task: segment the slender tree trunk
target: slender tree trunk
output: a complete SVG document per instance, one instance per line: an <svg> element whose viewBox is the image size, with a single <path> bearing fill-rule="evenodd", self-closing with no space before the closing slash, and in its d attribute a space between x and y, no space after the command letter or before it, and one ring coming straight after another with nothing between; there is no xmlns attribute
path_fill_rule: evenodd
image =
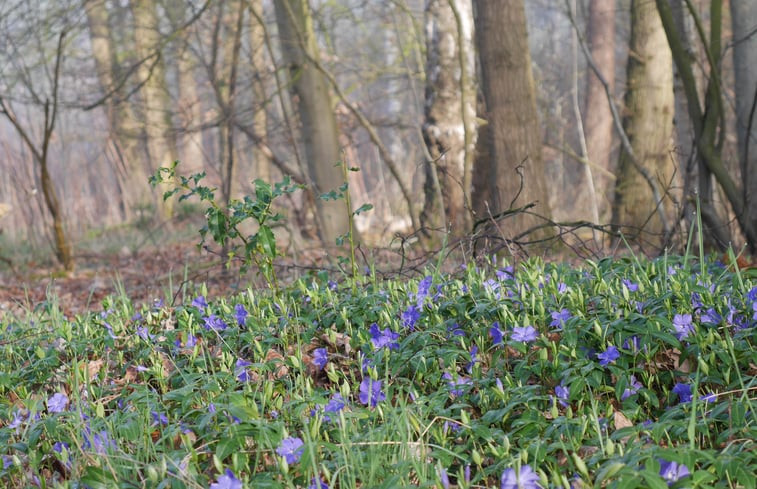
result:
<svg viewBox="0 0 757 489"><path fill-rule="evenodd" d="M672 202L668 193L671 177L674 172L674 163L671 157L674 109L672 68L672 57L659 16L653 3L646 0L633 0L631 6L631 36L627 69L627 87L623 126L633 149L633 156L623 149L620 155L613 212L613 223L625 227L621 229L631 237L637 237L643 229L645 235L642 239L660 246L666 222L662 218L669 219ZM657 192L663 201L658 203L653 184L657 186ZM651 177L652 183L642 174L643 170Z"/></svg>
<svg viewBox="0 0 757 489"><path fill-rule="evenodd" d="M425 115L423 134L432 161L426 162L425 203L421 217L424 227L433 228L447 227L453 236L461 236L470 231L471 224L470 205L470 175L476 139L475 120L476 98L472 8L471 0L431 0L426 5L427 69ZM438 198L441 192L442 202Z"/></svg>
<svg viewBox="0 0 757 489"><path fill-rule="evenodd" d="M733 29L734 48L735 98L737 121L737 130L743 187L745 221L750 221L752 229L757 229L757 32L757 2L750 0L731 0L730 4ZM749 243L753 253L757 248L757 244Z"/></svg>
<svg viewBox="0 0 757 489"><path fill-rule="evenodd" d="M139 143L136 137L137 131L134 115L129 105L121 102L122 90L118 89L119 80L112 31L109 27L108 20L109 15L104 0L89 0L84 3L88 24L93 57L103 98L103 104L108 122L108 131L114 147L114 170L118 179L128 191L121 194L123 217L128 220L134 207L151 200L146 171L138 148Z"/></svg>
<svg viewBox="0 0 757 489"><path fill-rule="evenodd" d="M335 114L327 79L307 58L318 59L319 53L307 0L275 0L274 4L283 57L289 69L293 99L296 103L301 123L301 134L304 146L306 163L316 197L322 194L338 190L345 180L338 165L341 160ZM349 228L348 214L345 202L315 198L319 228L319 234L324 244L330 245L340 236L346 234Z"/></svg>
<svg viewBox="0 0 757 489"><path fill-rule="evenodd" d="M608 176L612 169L610 159L613 147L613 120L604 87L592 69L588 69L586 79L586 95L583 113L587 153L587 158L597 169L592 170L599 214L601 218L609 217L614 184ZM587 25L587 40L591 56L609 87L611 94L614 90L615 72L615 0L589 0L589 17ZM588 204L579 207L588 208ZM581 195L589 195L586 191Z"/></svg>
<svg viewBox="0 0 757 489"><path fill-rule="evenodd" d="M253 103L252 130L266 142L268 117L267 115L268 97L266 93L266 89L270 83L269 64L266 59L265 38L265 25L261 22L263 18L262 0L249 0L250 20L249 34L250 50L250 61L253 73L252 86ZM255 177L270 182L271 178L271 160L258 144L254 145L252 153Z"/></svg>
<svg viewBox="0 0 757 489"><path fill-rule="evenodd" d="M133 0L131 4L135 25L134 33L136 50L140 60L138 75L139 81L142 85L140 90L143 103L144 130L147 140L149 159L148 166L152 172L162 166L167 166L178 159L176 139L171 120L171 102L166 84L163 50L156 4L151 0ZM173 210L173 199L163 200L163 189L157 197L159 213L162 218L171 217Z"/></svg>
<svg viewBox="0 0 757 489"><path fill-rule="evenodd" d="M531 203L536 203L535 212L549 219L551 215L544 176L544 166L541 154L541 131L537 113L534 78L532 73L524 1L511 1L504 9L502 3L489 0L476 0L474 4L476 15L475 23L481 70L481 84L486 106L487 134L483 139L487 146L479 153L474 170L474 181L488 183L488 201L482 201L476 196L473 201L480 219ZM500 228L512 237L544 223L539 217L522 212L502 222Z"/></svg>

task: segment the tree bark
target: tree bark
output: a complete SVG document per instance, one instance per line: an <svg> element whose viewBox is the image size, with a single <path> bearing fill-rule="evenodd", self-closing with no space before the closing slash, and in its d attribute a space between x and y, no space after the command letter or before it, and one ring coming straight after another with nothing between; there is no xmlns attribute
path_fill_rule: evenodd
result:
<svg viewBox="0 0 757 489"><path fill-rule="evenodd" d="M602 219L608 217L611 206L614 184L607 175L613 169L610 160L613 147L613 119L603 84L592 69L588 69L586 79L586 95L583 113L587 153L587 159L601 171L592 171L599 215ZM609 87L611 94L614 90L615 74L615 0L589 0L589 17L587 25L587 42L591 56ZM581 208L589 208L587 204L577 206ZM583 191L581 195L588 195Z"/></svg>
<svg viewBox="0 0 757 489"><path fill-rule="evenodd" d="M426 179L424 187L425 202L421 220L424 227L436 229L446 226L453 236L464 236L471 228L470 201L470 175L476 139L475 121L476 111L475 62L474 57L472 5L469 0L431 0L426 5L426 39L427 67L425 115L423 134L431 159L425 163Z"/></svg>
<svg viewBox="0 0 757 489"><path fill-rule="evenodd" d="M633 155L629 155L625 148L621 149L613 209L613 222L632 239L639 237L641 232L645 232L644 241L649 241L658 246L662 244L663 234L668 224L672 202L667 192L675 168L671 157L674 107L672 57L659 16L653 3L646 0L633 0L631 6L631 35L627 68L627 88L623 126L633 149ZM646 171L653 181L648 181L641 171ZM653 184L657 186L657 192L652 188ZM655 201L662 196L663 202Z"/></svg>
<svg viewBox="0 0 757 489"><path fill-rule="evenodd" d="M319 235L324 244L333 244L338 237L347 233L349 229L349 218L345 202L316 198L322 194L337 190L345 181L338 164L341 160L336 121L331 95L324 75L308 59L318 59L319 53L307 0L275 0L274 4L282 51L290 76L293 101L297 107L301 124L301 130L306 162L315 195Z"/></svg>
<svg viewBox="0 0 757 489"><path fill-rule="evenodd" d="M268 98L266 94L266 87L270 84L269 65L266 59L265 38L265 26L262 22L263 16L262 0L249 0L250 20L249 36L250 48L250 61L253 73L252 86L253 107L252 124L253 131L266 141L268 116L267 114ZM271 160L257 143L252 151L255 177L271 183Z"/></svg>
<svg viewBox="0 0 757 489"><path fill-rule="evenodd" d="M124 190L121 196L123 218L129 219L134 207L151 201L151 195L147 181L147 173L139 149L139 142L137 138L138 129L135 124L135 117L128 104L122 101L122 91L118 87L120 83L116 60L117 56L108 21L109 15L104 0L91 0L84 3L93 55L99 84L103 93L103 105L108 123L108 130L114 146L116 158L113 162L117 180L122 183Z"/></svg>
<svg viewBox="0 0 757 489"><path fill-rule="evenodd" d="M757 3L752 0L730 0L734 45L735 101L737 120L737 131L743 188L744 211L753 229L757 229L757 63L757 34L754 30L757 26ZM752 250L757 249L757 244L749 243Z"/></svg>
<svg viewBox="0 0 757 489"><path fill-rule="evenodd" d="M481 70L481 85L486 107L487 130L486 147L479 152L474 171L474 181L487 182L489 200L483 201L474 196L474 205L479 219L531 203L536 203L535 212L546 218L551 217L544 174L544 166L541 154L541 130L539 125L526 22L524 1L510 1L505 9L501 3L488 0L475 0L474 5L476 34ZM500 228L507 231L508 237L514 237L545 222L537 216L523 212L508 218Z"/></svg>
<svg viewBox="0 0 757 489"><path fill-rule="evenodd" d="M134 34L136 51L140 59L138 78L142 85L140 89L143 105L143 129L147 139L150 173L154 172L158 167L167 166L178 159L178 155L175 132L173 131L171 119L171 102L166 84L163 50L156 5L152 0L132 0L131 5L135 23ZM158 196L158 208L160 217L165 219L171 216L173 211L173 199L163 200L161 191Z"/></svg>

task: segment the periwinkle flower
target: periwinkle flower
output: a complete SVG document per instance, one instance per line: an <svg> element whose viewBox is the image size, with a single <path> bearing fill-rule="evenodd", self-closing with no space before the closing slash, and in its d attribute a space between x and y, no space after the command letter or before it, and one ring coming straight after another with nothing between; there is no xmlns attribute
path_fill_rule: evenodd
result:
<svg viewBox="0 0 757 489"><path fill-rule="evenodd" d="M293 464L299 462L304 450L304 443L299 437L289 437L284 439L276 450L276 453L284 458L288 464Z"/></svg>
<svg viewBox="0 0 757 489"><path fill-rule="evenodd" d="M672 390L673 393L677 394L679 399L679 403L686 403L691 401L692 397L692 389L689 384L681 383L676 383Z"/></svg>
<svg viewBox="0 0 757 489"><path fill-rule="evenodd" d="M572 315L568 309L564 308L559 311L552 311L551 314L552 320L550 326L554 327L558 329L562 329L566 321L572 318Z"/></svg>
<svg viewBox="0 0 757 489"><path fill-rule="evenodd" d="M597 355L597 357L601 366L606 366L610 364L615 362L620 356L620 354L617 347L611 345L602 353Z"/></svg>
<svg viewBox="0 0 757 489"><path fill-rule="evenodd" d="M184 346L187 348L194 348L195 345L196 347L197 341L197 337L193 335L188 333L187 335L187 339Z"/></svg>
<svg viewBox="0 0 757 489"><path fill-rule="evenodd" d="M242 489L242 484L240 480L236 478L234 474L231 470L227 468L224 472L224 474L218 477L217 481L210 485L210 489Z"/></svg>
<svg viewBox="0 0 757 489"><path fill-rule="evenodd" d="M676 462L670 461L670 462L663 459L659 459L660 465L660 476L667 482L668 486L672 486L673 484L681 479L690 475L689 469L683 464L679 464Z"/></svg>
<svg viewBox="0 0 757 489"><path fill-rule="evenodd" d="M629 386L626 388L621 396L621 400L624 400L633 395L637 393L642 386L642 384L636 380L635 376L631 374L629 381Z"/></svg>
<svg viewBox="0 0 757 489"><path fill-rule="evenodd" d="M326 482L321 479L314 476L311 480L311 484L308 487L308 489L329 489L329 487L326 483Z"/></svg>
<svg viewBox="0 0 757 489"><path fill-rule="evenodd" d="M526 343L536 340L538 337L538 333L533 326L526 326L522 327L513 327L513 333L511 337L513 341L516 341Z"/></svg>
<svg viewBox="0 0 757 489"><path fill-rule="evenodd" d="M57 453L62 454L66 449L66 451L70 449L70 447L68 443L60 441L58 441L53 444L53 450Z"/></svg>
<svg viewBox="0 0 757 489"><path fill-rule="evenodd" d="M146 341L151 341L154 337L154 335L150 334L148 328L143 326L138 326L137 329L137 335L141 338Z"/></svg>
<svg viewBox="0 0 757 489"><path fill-rule="evenodd" d="M447 384L450 390L451 396L457 397L463 395L465 391L462 387L466 385L470 385L472 381L468 378L463 376L459 376L455 381L451 374L445 372L442 376L443 379L447 380Z"/></svg>
<svg viewBox="0 0 757 489"><path fill-rule="evenodd" d="M196 297L191 303L192 306L197 308L201 310L205 309L208 305L208 304L204 296L200 295L201 296Z"/></svg>
<svg viewBox="0 0 757 489"><path fill-rule="evenodd" d="M374 407L381 401L385 400L386 396L382 389L382 381L378 380L373 380L369 377L365 377L359 387L359 399L361 403L367 406Z"/></svg>
<svg viewBox="0 0 757 489"><path fill-rule="evenodd" d="M713 324L718 324L721 322L722 318L718 312L713 308L709 307L706 312L701 315L700 320L702 323Z"/></svg>
<svg viewBox="0 0 757 489"><path fill-rule="evenodd" d="M564 385L564 382L561 383L555 387L555 394L557 398L558 402L561 406L566 407L569 405L569 388Z"/></svg>
<svg viewBox="0 0 757 489"><path fill-rule="evenodd" d="M151 415L153 420L153 425L167 425L169 421L168 420L167 415L164 413L159 412L155 411L151 411Z"/></svg>
<svg viewBox="0 0 757 489"><path fill-rule="evenodd" d="M692 320L692 314L675 314L672 324L676 332L675 335L679 340L682 340L689 336L690 334L695 332Z"/></svg>
<svg viewBox="0 0 757 489"><path fill-rule="evenodd" d="M516 470L512 468L505 469L501 475L500 484L500 489L542 489L542 487L539 483L539 475L528 465L522 465L520 468L519 473L516 474Z"/></svg>
<svg viewBox="0 0 757 489"><path fill-rule="evenodd" d="M219 331L227 329L228 325L219 317L214 314L210 314L209 316L203 317L204 325L205 329L208 330Z"/></svg>
<svg viewBox="0 0 757 489"><path fill-rule="evenodd" d="M503 343L503 332L499 328L499 322L494 322L489 330L490 335L493 340L493 344L496 345Z"/></svg>
<svg viewBox="0 0 757 489"><path fill-rule="evenodd" d="M460 325L456 322L447 328L448 333L449 333L453 336L465 336L465 332L462 329Z"/></svg>
<svg viewBox="0 0 757 489"><path fill-rule="evenodd" d="M394 349L399 349L399 343L395 341L400 335L391 331L388 327L381 331L375 322L370 327L371 340L375 349L385 348Z"/></svg>
<svg viewBox="0 0 757 489"><path fill-rule="evenodd" d="M248 370L245 368L251 365L251 362L238 358L235 364L235 374L237 379L241 382L246 382L250 380L250 376Z"/></svg>
<svg viewBox="0 0 757 489"><path fill-rule="evenodd" d="M406 310L402 312L401 317L402 322L404 327L408 328L412 331L414 329L415 325L420 318L420 309L415 305L411 304Z"/></svg>
<svg viewBox="0 0 757 489"><path fill-rule="evenodd" d="M432 277L427 275L424 279L419 282L418 286L418 290L416 296L415 295L417 307L422 307L425 300L428 296L430 288L432 284Z"/></svg>
<svg viewBox="0 0 757 489"><path fill-rule="evenodd" d="M324 368L328 361L328 352L326 348L318 348L313 351L313 364L320 370Z"/></svg>
<svg viewBox="0 0 757 489"><path fill-rule="evenodd" d="M60 413L66 410L69 400L65 393L55 393L47 400L48 412L53 413Z"/></svg>
<svg viewBox="0 0 757 489"><path fill-rule="evenodd" d="M439 471L439 475L442 486L443 489L450 489L450 483L448 475L446 469L440 467Z"/></svg>
<svg viewBox="0 0 757 489"><path fill-rule="evenodd" d="M477 345L473 345L471 349L469 354L470 360L466 366L466 370L470 373L471 373L475 365L478 361L477 355L478 351L478 347Z"/></svg>
<svg viewBox="0 0 757 489"><path fill-rule="evenodd" d="M96 453L102 455L106 454L109 449L115 449L117 446L114 440L110 436L106 430L102 430L98 432L92 433L88 425L82 433L83 443L82 448L86 450L93 448Z"/></svg>
<svg viewBox="0 0 757 489"><path fill-rule="evenodd" d="M239 326L244 326L248 315L248 311L245 308L243 304L239 303L235 305L234 316Z"/></svg>
<svg viewBox="0 0 757 489"><path fill-rule="evenodd" d="M699 400L708 403L712 403L716 401L717 399L717 394L715 393L711 393L700 396Z"/></svg>
<svg viewBox="0 0 757 489"><path fill-rule="evenodd" d="M623 285L627 288L629 292L635 292L637 291L639 287L637 283L635 283L628 279L623 279L622 281Z"/></svg>
<svg viewBox="0 0 757 489"><path fill-rule="evenodd" d="M325 406L324 409L325 412L333 413L337 413L343 409L346 405L345 401L340 393L334 393L331 398Z"/></svg>

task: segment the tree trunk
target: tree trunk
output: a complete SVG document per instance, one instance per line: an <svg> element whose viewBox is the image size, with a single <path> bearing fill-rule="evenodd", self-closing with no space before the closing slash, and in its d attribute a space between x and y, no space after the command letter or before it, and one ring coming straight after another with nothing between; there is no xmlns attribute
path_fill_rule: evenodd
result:
<svg viewBox="0 0 757 489"><path fill-rule="evenodd" d="M303 141L306 162L315 195L319 234L324 244L333 244L338 237L347 233L349 228L348 214L345 202L317 198L322 194L337 190L345 181L338 164L341 159L335 115L327 80L308 59L318 59L318 48L307 0L275 0L274 4L283 57L289 70L293 102L297 107L301 124L301 137Z"/></svg>
<svg viewBox="0 0 757 489"><path fill-rule="evenodd" d="M426 5L427 69L425 115L423 135L432 160L425 163L426 181L424 186L425 202L421 218L424 227L436 229L446 226L453 236L462 236L469 232L471 226L470 203L470 175L476 139L475 120L476 99L472 7L470 0L431 0ZM442 202L438 198L441 192Z"/></svg>
<svg viewBox="0 0 757 489"><path fill-rule="evenodd" d="M252 124L252 129L263 141L267 141L267 114L268 98L266 94L266 88L270 83L269 64L266 59L265 38L265 27L262 22L263 16L262 0L249 0L250 20L249 36L250 48L250 61L253 73L252 86L253 107ZM252 153L255 177L271 183L271 160L261 148L259 144L255 144Z"/></svg>
<svg viewBox="0 0 757 489"><path fill-rule="evenodd" d="M92 0L84 3L88 23L92 52L98 79L104 98L102 104L105 109L110 137L113 142L115 156L114 167L118 180L128 190L121 195L123 218L130 219L133 208L151 200L149 186L147 182L147 173L139 151L139 142L136 137L138 130L135 124L135 117L128 104L121 101L122 92L117 86L120 82L117 72L116 54L111 30L108 23L108 13L104 0Z"/></svg>
<svg viewBox="0 0 757 489"><path fill-rule="evenodd" d="M753 0L731 0L730 5L733 28L735 85L735 99L739 153L743 186L745 220L750 221L752 229L757 229L757 82L757 35L754 30L757 25L757 3ZM753 254L757 249L757 244L749 243Z"/></svg>
<svg viewBox="0 0 757 489"><path fill-rule="evenodd" d="M653 3L646 0L633 0L631 6L631 35L627 71L627 90L625 98L625 115L623 125L633 149L633 156L621 148L613 209L613 223L624 227L620 229L634 239L642 232L650 234L642 239L658 246L662 244L662 233L669 224L672 201L668 193L671 177L674 172L674 163L671 155L672 145L674 102L673 98L672 57L659 16ZM641 171L646 172L651 181ZM657 201L662 196L662 202Z"/></svg>
<svg viewBox="0 0 757 489"><path fill-rule="evenodd" d="M474 206L480 219L531 203L537 203L534 212L547 218L551 216L547 194L541 150L541 130L539 125L524 6L523 1L508 2L507 9L501 3L488 0L478 0L474 3L476 15L475 23L481 73L481 84L486 107L487 137L482 138L487 144L479 153L474 169L474 181L488 183L489 201L482 201L474 196ZM519 213L503 221L500 227L511 238L538 225L544 224L544 220L531 214Z"/></svg>
<svg viewBox="0 0 757 489"><path fill-rule="evenodd" d="M139 57L138 79L142 85L140 89L143 105L143 129L146 136L149 156L148 168L153 172L159 167L169 165L178 159L176 140L171 121L171 102L166 84L163 50L156 5L152 0L133 0L131 4L135 25L134 31L136 52ZM162 193L169 188L162 188L158 197L159 216L164 219L172 216L173 206L173 199L163 200Z"/></svg>
<svg viewBox="0 0 757 489"><path fill-rule="evenodd" d="M592 171L599 215L603 221L609 215L614 184L607 175L612 169L610 158L613 147L613 134L614 130L612 115L603 85L592 69L587 69L586 84L586 96L583 113L588 162L600 169ZM609 87L611 94L614 90L615 69L615 0L590 0L587 28L587 41L591 56ZM587 203L576 206L580 208L589 208ZM581 195L588 195L588 192L581 192Z"/></svg>

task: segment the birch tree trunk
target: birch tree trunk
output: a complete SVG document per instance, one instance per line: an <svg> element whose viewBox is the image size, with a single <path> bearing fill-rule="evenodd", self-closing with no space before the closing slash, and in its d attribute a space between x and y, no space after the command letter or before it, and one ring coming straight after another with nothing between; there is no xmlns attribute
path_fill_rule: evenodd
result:
<svg viewBox="0 0 757 489"><path fill-rule="evenodd" d="M476 0L474 4L476 36L481 70L481 84L485 102L487 125L486 144L479 153L474 170L474 180L488 187L488 201L482 201L474 196L474 206L480 219L535 202L534 212L548 218L551 214L548 200L541 149L541 131L537 113L534 78L532 73L525 12L523 1L508 2L507 9L501 3L488 0ZM510 238L545 222L539 217L524 213L519 213L502 221L500 227Z"/></svg>
<svg viewBox="0 0 757 489"><path fill-rule="evenodd" d="M421 217L424 227L437 229L445 226L453 236L464 236L471 228L470 200L472 163L477 136L475 125L476 107L475 62L475 48L473 38L473 14L471 0L430 0L426 5L426 31L427 75L425 93L425 121L423 127L424 140L432 160L425 163L426 178L424 189L425 202Z"/></svg>
<svg viewBox="0 0 757 489"><path fill-rule="evenodd" d="M666 223L663 219L671 214L672 202L667 191L675 166L671 156L674 106L672 57L661 22L654 3L646 0L633 0L631 6L631 35L627 71L627 87L623 125L633 150L633 156L623 149L620 154L613 208L613 223L624 226L623 230L632 238L638 238L643 229L645 234L644 239L659 246ZM644 170L651 179L651 183L643 174ZM662 202L657 201L661 196Z"/></svg>
<svg viewBox="0 0 757 489"><path fill-rule="evenodd" d="M308 59L318 59L319 53L307 0L275 0L274 4L283 57L288 68L293 102L299 114L301 135L307 167L315 196L319 236L325 245L332 245L338 237L347 233L349 227L348 214L345 202L316 198L322 194L336 190L345 182L338 164L341 160L339 148L337 127L333 104L327 80Z"/></svg>

